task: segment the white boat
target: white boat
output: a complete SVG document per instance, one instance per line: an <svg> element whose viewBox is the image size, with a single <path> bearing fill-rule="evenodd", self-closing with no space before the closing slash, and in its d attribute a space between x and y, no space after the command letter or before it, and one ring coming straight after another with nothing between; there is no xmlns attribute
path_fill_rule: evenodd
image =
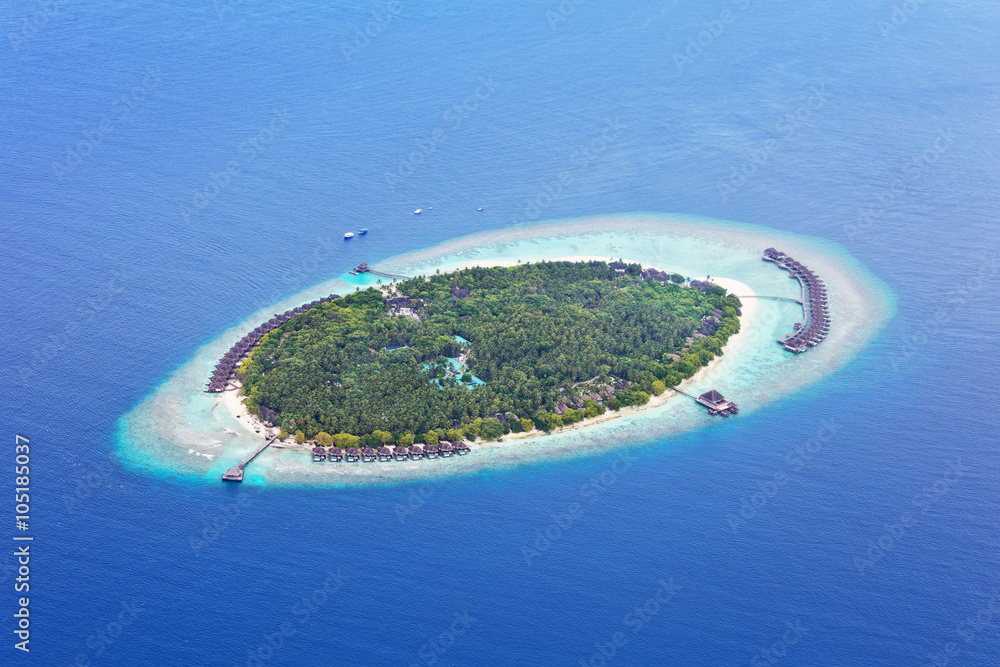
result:
<svg viewBox="0 0 1000 667"><path fill-rule="evenodd" d="M344 239L346 240L354 237L354 233L350 232L346 233L345 232Z"/></svg>
<svg viewBox="0 0 1000 667"><path fill-rule="evenodd" d="M414 214L420 214L422 213L422 209L419 209L419 208L414 211Z"/></svg>

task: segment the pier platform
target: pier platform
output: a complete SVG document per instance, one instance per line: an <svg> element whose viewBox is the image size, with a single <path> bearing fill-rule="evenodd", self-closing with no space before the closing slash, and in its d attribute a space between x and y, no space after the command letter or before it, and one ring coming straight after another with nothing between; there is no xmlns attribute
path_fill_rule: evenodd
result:
<svg viewBox="0 0 1000 667"><path fill-rule="evenodd" d="M247 465L265 449L277 439L277 435L269 437L264 444L244 460L238 465L226 471L222 476L222 480L228 482L234 482L238 483L243 481L244 472Z"/></svg>

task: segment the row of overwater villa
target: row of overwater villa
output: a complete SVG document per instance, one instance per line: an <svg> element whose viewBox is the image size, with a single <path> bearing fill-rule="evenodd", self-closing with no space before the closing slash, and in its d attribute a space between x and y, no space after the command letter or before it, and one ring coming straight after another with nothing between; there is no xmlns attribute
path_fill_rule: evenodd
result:
<svg viewBox="0 0 1000 667"><path fill-rule="evenodd" d="M335 446L329 447L315 446L312 451L312 462L376 462L405 461L426 459L445 458L455 455L464 455L472 451L466 441L441 441L437 444L432 444L404 446L396 446L384 445L376 449L371 447L355 448L357 447L342 448Z"/></svg>

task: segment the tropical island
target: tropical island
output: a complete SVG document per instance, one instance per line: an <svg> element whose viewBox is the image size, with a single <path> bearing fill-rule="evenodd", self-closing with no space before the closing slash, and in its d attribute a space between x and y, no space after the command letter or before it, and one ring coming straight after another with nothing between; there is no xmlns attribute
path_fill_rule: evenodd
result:
<svg viewBox="0 0 1000 667"><path fill-rule="evenodd" d="M634 263L593 261L544 261L511 266L471 267L402 281L319 302L265 334L237 371L246 410L280 429L280 436L327 446L362 447L469 440L498 440L507 434L538 430L547 432L624 407L643 405L708 365L740 327L741 300L708 281L688 280Z"/></svg>
<svg viewBox="0 0 1000 667"><path fill-rule="evenodd" d="M752 413L817 382L855 358L893 315L892 290L841 247L822 240L741 223L677 215L640 213L606 215L481 232L381 260L362 275L345 272L247 315L200 348L121 418L115 451L128 466L145 474L216 484L237 466L243 481L255 486L355 488L475 475L549 461L598 456L627 447L672 447L673 436L720 424L702 398L716 390L739 400L739 414ZM320 460L373 461L360 442L378 440L375 431L401 446L411 435L426 446L377 447L376 461L428 459L439 451L432 465L321 465ZM548 288L565 277L519 278L515 270L554 271L559 264L589 266L578 282L598 281L599 289L578 285L567 293ZM411 377L406 393L365 384L370 374L389 365ZM337 321L346 340L322 354L322 341L336 333L325 328ZM322 447L293 441L298 432L304 440L336 438L345 445ZM648 402L626 407L631 391L650 395ZM327 315L344 312L357 321L357 330ZM379 285L387 274L424 277ZM493 419L512 432L496 441ZM783 256L762 260L767 248L781 248ZM666 326L639 322L663 314ZM656 397L654 390L678 380L683 381ZM485 280L511 280L511 290ZM725 340L724 356L712 350ZM330 400L340 390L343 402Z"/></svg>

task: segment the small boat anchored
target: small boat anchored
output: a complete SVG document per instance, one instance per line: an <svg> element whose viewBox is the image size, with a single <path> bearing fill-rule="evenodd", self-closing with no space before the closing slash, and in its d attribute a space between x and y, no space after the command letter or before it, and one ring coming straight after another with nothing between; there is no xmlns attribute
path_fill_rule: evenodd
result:
<svg viewBox="0 0 1000 667"><path fill-rule="evenodd" d="M413 214L416 215L420 214L423 212L421 208L420 210L419 208L415 210Z"/></svg>
<svg viewBox="0 0 1000 667"><path fill-rule="evenodd" d="M357 233L360 235L364 235L368 233L368 229L367 228L363 228Z"/></svg>
<svg viewBox="0 0 1000 667"><path fill-rule="evenodd" d="M350 239L354 237L354 233L350 232L346 232L344 236L344 240L346 240Z"/></svg>

